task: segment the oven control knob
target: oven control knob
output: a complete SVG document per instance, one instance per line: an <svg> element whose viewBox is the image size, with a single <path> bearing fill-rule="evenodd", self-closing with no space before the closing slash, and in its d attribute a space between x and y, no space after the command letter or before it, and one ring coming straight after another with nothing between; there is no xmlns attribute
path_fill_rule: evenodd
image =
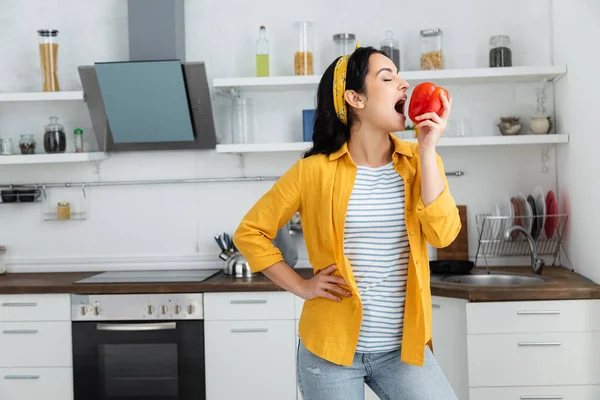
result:
<svg viewBox="0 0 600 400"><path fill-rule="evenodd" d="M167 306L163 305L162 307L161 305L161 312L163 315L167 313Z"/></svg>
<svg viewBox="0 0 600 400"><path fill-rule="evenodd" d="M152 314L154 311L154 307L152 305L148 305L147 308L147 312L148 314Z"/></svg>
<svg viewBox="0 0 600 400"><path fill-rule="evenodd" d="M83 316L85 316L87 313L87 308L85 306L81 306L80 310L80 314Z"/></svg>
<svg viewBox="0 0 600 400"><path fill-rule="evenodd" d="M94 306L93 311L94 309L94 313L96 316L100 315L101 310L99 306Z"/></svg>
<svg viewBox="0 0 600 400"><path fill-rule="evenodd" d="M193 314L195 310L195 307L192 305L188 305L187 310L188 310L188 314Z"/></svg>
<svg viewBox="0 0 600 400"><path fill-rule="evenodd" d="M181 307L179 305L175 305L174 308L174 312L175 314L179 314L181 310Z"/></svg>

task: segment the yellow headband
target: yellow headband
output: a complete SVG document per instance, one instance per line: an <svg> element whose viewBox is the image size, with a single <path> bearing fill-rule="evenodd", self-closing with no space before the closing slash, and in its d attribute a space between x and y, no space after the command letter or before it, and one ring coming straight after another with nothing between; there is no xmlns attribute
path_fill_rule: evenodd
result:
<svg viewBox="0 0 600 400"><path fill-rule="evenodd" d="M333 97L334 105L337 116L343 124L347 124L347 109L344 97L346 86L346 77L348 62L351 55L346 55L339 58L334 69L333 88ZM360 47L359 43L357 41L356 50Z"/></svg>

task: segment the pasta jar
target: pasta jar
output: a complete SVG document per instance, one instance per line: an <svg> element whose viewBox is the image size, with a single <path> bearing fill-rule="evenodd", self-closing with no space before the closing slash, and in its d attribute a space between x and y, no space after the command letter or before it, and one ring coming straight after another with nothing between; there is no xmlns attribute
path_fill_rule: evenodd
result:
<svg viewBox="0 0 600 400"><path fill-rule="evenodd" d="M58 34L58 30L40 29L42 30L38 30L39 44L39 50L40 64L42 79L42 90L45 92L55 92L60 90L57 73L58 67L58 43L57 38Z"/></svg>
<svg viewBox="0 0 600 400"><path fill-rule="evenodd" d="M443 69L443 33L439 28L420 30L421 46L420 69L423 70L438 70Z"/></svg>
<svg viewBox="0 0 600 400"><path fill-rule="evenodd" d="M489 67L512 67L512 59L511 42L509 36L503 35L498 35L496 36L492 36L489 41L490 48L489 55Z"/></svg>
<svg viewBox="0 0 600 400"><path fill-rule="evenodd" d="M308 21L298 21L293 24L296 27L299 41L297 50L294 57L294 75L313 75L313 52L311 40L310 29L312 22Z"/></svg>
<svg viewBox="0 0 600 400"><path fill-rule="evenodd" d="M356 44L356 35L349 33L341 33L333 36L334 45L335 49L335 57L338 57L350 54L355 50Z"/></svg>
<svg viewBox="0 0 600 400"><path fill-rule="evenodd" d="M70 212L71 214L70 204L67 202L60 202L58 203L57 212L57 219L60 220L66 220L70 219Z"/></svg>

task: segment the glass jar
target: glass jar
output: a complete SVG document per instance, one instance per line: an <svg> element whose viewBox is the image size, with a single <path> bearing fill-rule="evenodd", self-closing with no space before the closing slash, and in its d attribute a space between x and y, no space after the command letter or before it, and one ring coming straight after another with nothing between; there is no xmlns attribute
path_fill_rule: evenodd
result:
<svg viewBox="0 0 600 400"><path fill-rule="evenodd" d="M341 33L333 36L335 56L335 58L346 55L351 54L355 50L356 46L356 35L349 33Z"/></svg>
<svg viewBox="0 0 600 400"><path fill-rule="evenodd" d="M380 48L393 62L398 70L400 72L400 55L399 44L398 40L394 39L393 35L393 31L385 31L385 37L380 43Z"/></svg>
<svg viewBox="0 0 600 400"><path fill-rule="evenodd" d="M71 212L70 204L67 202L59 202L57 206L57 219L60 220L69 220L71 216L70 214Z"/></svg>
<svg viewBox="0 0 600 400"><path fill-rule="evenodd" d="M296 28L298 36L298 47L295 53L294 60L294 75L313 75L314 72L313 67L313 56L312 41L310 31L310 27L312 26L312 22L308 21L298 21L293 24Z"/></svg>
<svg viewBox="0 0 600 400"><path fill-rule="evenodd" d="M38 30L39 42L39 51L41 72L42 84L42 90L45 92L51 92L60 91L60 89L57 75L58 63L58 42L57 40L58 30L51 30L45 29L43 30Z"/></svg>
<svg viewBox="0 0 600 400"><path fill-rule="evenodd" d="M239 96L235 96L233 100L232 121L232 142L234 143L241 144L252 143L253 139L253 103L251 98Z"/></svg>
<svg viewBox="0 0 600 400"><path fill-rule="evenodd" d="M78 128L74 130L74 143L75 151L76 153L80 153L84 152L83 143L83 130Z"/></svg>
<svg viewBox="0 0 600 400"><path fill-rule="evenodd" d="M0 138L0 154L5 155L12 155L13 153L13 143L11 138Z"/></svg>
<svg viewBox="0 0 600 400"><path fill-rule="evenodd" d="M6 272L6 260L5 262L6 247L4 246L0 246L0 275L5 274Z"/></svg>
<svg viewBox="0 0 600 400"><path fill-rule="evenodd" d="M22 134L19 143L19 149L20 147L21 154L35 154L36 143L33 135L29 134Z"/></svg>
<svg viewBox="0 0 600 400"><path fill-rule="evenodd" d="M490 47L489 56L489 67L512 67L512 55L511 44L509 36L503 35L491 36L489 42Z"/></svg>
<svg viewBox="0 0 600 400"><path fill-rule="evenodd" d="M420 66L421 70L439 70L443 69L443 33L438 27L433 29L420 30L421 44L421 49Z"/></svg>
<svg viewBox="0 0 600 400"><path fill-rule="evenodd" d="M44 148L47 153L64 153L66 149L66 137L64 127L58 123L58 117L53 116L49 118L51 123L45 126L44 143Z"/></svg>

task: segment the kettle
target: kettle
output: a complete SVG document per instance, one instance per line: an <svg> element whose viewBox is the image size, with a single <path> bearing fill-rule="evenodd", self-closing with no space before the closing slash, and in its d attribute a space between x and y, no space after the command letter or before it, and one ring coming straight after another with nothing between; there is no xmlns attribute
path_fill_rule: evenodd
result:
<svg viewBox="0 0 600 400"><path fill-rule="evenodd" d="M239 252L235 252L230 254L225 262L224 271L226 275L237 277L250 277L252 274L248 262Z"/></svg>

